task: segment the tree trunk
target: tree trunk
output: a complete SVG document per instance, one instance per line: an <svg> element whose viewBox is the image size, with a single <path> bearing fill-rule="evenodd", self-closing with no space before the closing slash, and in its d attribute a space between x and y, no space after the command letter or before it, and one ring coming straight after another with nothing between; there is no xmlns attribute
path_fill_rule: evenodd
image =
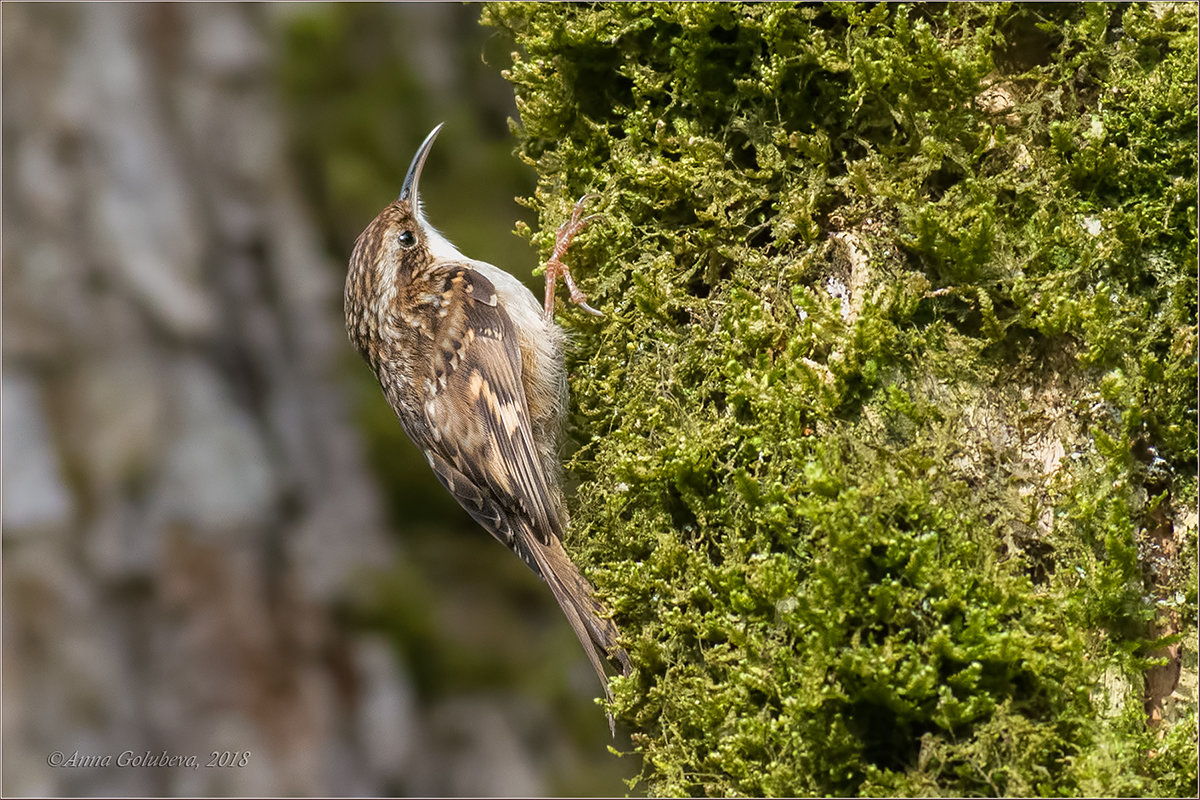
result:
<svg viewBox="0 0 1200 800"><path fill-rule="evenodd" d="M1196 169L1196 6L1179 4L485 4L482 19L511 36L520 154L540 175L528 204L541 218L531 240L546 252L575 197L595 191L601 220L571 246L576 278L604 319L562 313L571 335L572 427L581 443L567 470L578 482L570 542L627 639L635 676L614 688L614 716L634 726L648 792L671 796L1194 795L1196 791Z"/></svg>
<svg viewBox="0 0 1200 800"><path fill-rule="evenodd" d="M334 374L345 347L340 314L340 271L326 262L288 167L257 7L241 5L28 5L4 7L3 465L5 794L376 794L399 774L414 722L409 688L384 645L341 633L331 621L331 606L361 566L391 557L379 523L379 504ZM195 759L181 767L115 768L146 753ZM70 764L106 758L110 768L70 768Z"/></svg>

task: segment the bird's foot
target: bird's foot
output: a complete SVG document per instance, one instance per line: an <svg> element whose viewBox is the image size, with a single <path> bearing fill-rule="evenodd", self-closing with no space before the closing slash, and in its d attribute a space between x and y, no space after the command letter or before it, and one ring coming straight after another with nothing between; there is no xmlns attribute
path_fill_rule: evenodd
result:
<svg viewBox="0 0 1200 800"><path fill-rule="evenodd" d="M557 278L561 275L569 291L570 300L592 315L603 316L601 312L590 306L584 293L578 288L573 279L568 266L561 260L576 235L594 219L598 218L600 214L583 215L584 204L589 200L600 195L594 194L585 194L575 205L570 219L562 224L557 231L555 247L551 257L544 265L546 283L544 309L546 315L549 319L553 314Z"/></svg>

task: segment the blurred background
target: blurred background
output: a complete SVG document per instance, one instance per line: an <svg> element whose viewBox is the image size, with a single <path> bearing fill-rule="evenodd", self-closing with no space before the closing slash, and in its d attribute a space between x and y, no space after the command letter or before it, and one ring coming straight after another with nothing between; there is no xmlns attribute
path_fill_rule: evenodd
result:
<svg viewBox="0 0 1200 800"><path fill-rule="evenodd" d="M594 676L544 585L460 511L418 457L344 333L341 289L355 236L395 194L417 145L436 122L447 122L421 180L428 216L460 249L528 278L538 255L511 231L528 214L513 198L532 194L535 175L514 157L507 119L518 116L502 76L512 44L476 24L480 7L448 4L5 4L3 8L3 791L4 795L621 795L637 769L622 733L610 740ZM118 767L121 751L197 757L199 769ZM50 767L54 753L113 759L109 767ZM248 753L244 766L206 768L215 755Z"/></svg>

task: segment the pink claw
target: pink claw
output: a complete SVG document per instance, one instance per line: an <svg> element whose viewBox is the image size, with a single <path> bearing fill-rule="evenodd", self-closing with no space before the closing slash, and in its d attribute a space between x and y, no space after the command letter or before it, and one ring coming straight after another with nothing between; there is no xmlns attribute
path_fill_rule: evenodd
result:
<svg viewBox="0 0 1200 800"><path fill-rule="evenodd" d="M546 282L544 310L547 317L551 317L553 313L557 277L561 275L568 289L570 300L592 315L603 316L601 312L590 306L584 293L577 287L567 265L561 260L576 235L594 219L599 218L600 214L582 215L583 206L588 200L600 196L594 193L589 193L580 198L575 205L570 219L560 226L556 235L556 244L551 257L544 265Z"/></svg>

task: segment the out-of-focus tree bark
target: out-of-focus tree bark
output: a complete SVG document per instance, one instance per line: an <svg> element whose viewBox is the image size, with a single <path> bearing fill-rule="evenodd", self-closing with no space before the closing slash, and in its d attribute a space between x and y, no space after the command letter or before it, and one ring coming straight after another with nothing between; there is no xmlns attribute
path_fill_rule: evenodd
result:
<svg viewBox="0 0 1200 800"><path fill-rule="evenodd" d="M287 165L257 8L240 5L28 5L4 7L3 471L4 793L9 794L368 794L386 791L403 770L415 719L409 691L386 646L339 633L330 610L361 566L390 557L377 520L379 504L333 373L343 355L338 272L324 263ZM121 751L197 757L199 768L115 768ZM46 758L54 752L114 758L112 768L50 768ZM205 768L213 752L248 753L243 767Z"/></svg>

